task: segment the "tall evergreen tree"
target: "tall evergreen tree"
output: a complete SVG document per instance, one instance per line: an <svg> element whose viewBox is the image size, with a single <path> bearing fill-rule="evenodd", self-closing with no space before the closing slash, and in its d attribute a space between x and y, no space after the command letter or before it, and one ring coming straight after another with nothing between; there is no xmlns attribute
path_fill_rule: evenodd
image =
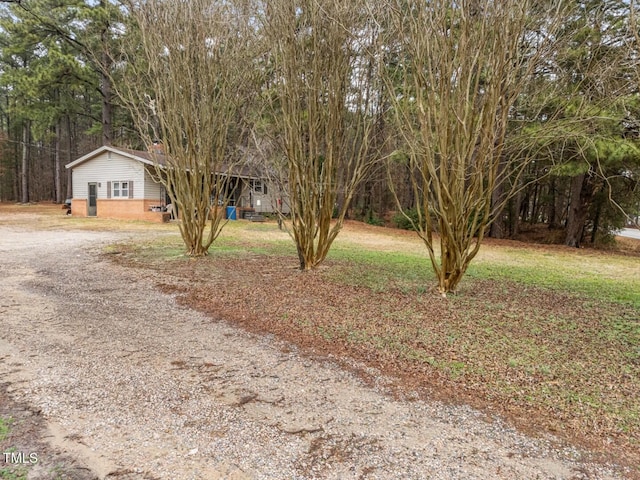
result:
<svg viewBox="0 0 640 480"><path fill-rule="evenodd" d="M52 188L55 200L61 202L66 195L61 165L71 160L76 150L84 151L100 143L109 144L113 138L113 106L110 70L113 64L109 50L119 34L118 8L109 2L92 3L79 0L58 1L52 0L25 0L20 2L4 2L0 15L0 61L3 73L0 82L4 85L8 103L7 113L12 116L12 125L22 125L19 141L15 127L11 133L15 141L23 145L21 155L22 201L28 200L29 167L31 151L28 147L34 141L46 147L46 158L53 157ZM75 149L74 141L82 139L73 133L74 128L81 131L81 136L88 138L99 132L102 141L90 140Z"/></svg>
<svg viewBox="0 0 640 480"><path fill-rule="evenodd" d="M542 98L528 97L524 107L536 104L534 118L524 109L520 111L521 118L526 118L531 122L525 133L536 140L533 144L538 157L552 176L553 191L549 201L553 207L553 214L549 221L553 227L559 226L557 217L562 209L565 232L564 244L578 248L586 238L596 239L598 230L608 231L619 224L624 215L620 212L615 216L612 205L625 203L631 192L628 187L632 184L640 162L640 149L627 124L637 117L637 85L632 76L633 58L628 47L630 40L628 3L620 0L580 2L570 17L565 20L562 34L568 41L545 65L545 72L538 79L546 84ZM557 195L562 195L567 199L558 201Z"/></svg>

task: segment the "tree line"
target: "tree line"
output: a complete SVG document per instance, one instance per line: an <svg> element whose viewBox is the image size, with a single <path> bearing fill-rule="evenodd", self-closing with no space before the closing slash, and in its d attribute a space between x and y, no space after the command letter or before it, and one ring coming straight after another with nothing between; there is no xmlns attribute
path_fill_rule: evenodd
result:
<svg viewBox="0 0 640 480"><path fill-rule="evenodd" d="M210 206L209 193L227 188L212 172L243 162L257 167L284 191L292 213L285 223L296 245L301 269L312 269L324 260L346 217L380 224L392 214L397 223L414 229L424 243L443 294L454 291L485 236L514 237L528 224L545 224L563 244L575 247L609 240L612 231L637 216L640 205L640 125L638 43L635 3L622 0L549 1L405 0L315 0L146 1L24 0L1 3L0 21L0 201L62 201L70 195L67 174L61 166L102 143L141 149L160 138L177 172L192 171L188 176L168 175L167 188L181 212L202 212ZM214 208L207 217L185 218L180 229L190 255L205 255L223 225Z"/></svg>

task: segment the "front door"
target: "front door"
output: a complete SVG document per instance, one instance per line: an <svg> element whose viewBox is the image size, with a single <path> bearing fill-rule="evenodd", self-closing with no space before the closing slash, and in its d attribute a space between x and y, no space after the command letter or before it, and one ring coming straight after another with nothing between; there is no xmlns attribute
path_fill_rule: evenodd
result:
<svg viewBox="0 0 640 480"><path fill-rule="evenodd" d="M97 183L88 183L88 195L87 212L87 216L97 216Z"/></svg>

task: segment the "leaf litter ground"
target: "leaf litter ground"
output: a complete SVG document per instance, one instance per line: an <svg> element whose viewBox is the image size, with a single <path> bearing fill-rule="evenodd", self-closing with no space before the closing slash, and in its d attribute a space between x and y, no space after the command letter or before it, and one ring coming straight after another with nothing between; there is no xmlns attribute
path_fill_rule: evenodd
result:
<svg viewBox="0 0 640 480"><path fill-rule="evenodd" d="M356 360L396 379L397 392L417 391L421 396L478 407L489 413L506 417L526 432L542 435L547 431L600 453L602 458L640 466L640 317L637 304L609 301L559 289L542 288L504 278L478 275L467 278L459 295L443 299L424 287L432 280L428 275L407 278L377 266L375 258L351 260L345 249L314 272L298 272L293 249L282 241L273 242L272 225L247 226L237 228L209 257L195 261L181 256L179 242L115 246L111 257L127 265L162 271L176 281L160 287L179 294L181 302L254 332L274 334L305 349L309 354ZM344 236L379 252L406 248L407 231L381 235L370 227L350 222ZM500 255L500 248L521 248L541 255L567 252L559 247L530 247L512 242L493 242L491 255Z"/></svg>

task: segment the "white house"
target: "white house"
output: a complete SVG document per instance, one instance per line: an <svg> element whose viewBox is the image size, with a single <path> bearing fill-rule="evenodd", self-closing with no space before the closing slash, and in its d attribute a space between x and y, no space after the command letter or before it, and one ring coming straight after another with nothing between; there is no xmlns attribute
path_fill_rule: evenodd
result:
<svg viewBox="0 0 640 480"><path fill-rule="evenodd" d="M89 216L111 218L134 219L161 222L168 221L169 216L166 212L166 206L170 201L164 187L159 180L152 155L148 152L107 146L103 146L66 165L72 172L72 193L71 211L73 216ZM245 213L271 213L276 211L278 197L266 180L242 171L232 173L222 171L217 174L231 175L232 197L227 199L229 205L237 207L237 218L242 218ZM280 208L287 211L286 204Z"/></svg>
<svg viewBox="0 0 640 480"><path fill-rule="evenodd" d="M139 151L103 146L66 165L66 169L72 169L72 193L71 211L73 216L93 216L98 217L163 221L163 215L160 207L166 204L166 193L162 185L155 179L154 163L149 153Z"/></svg>

